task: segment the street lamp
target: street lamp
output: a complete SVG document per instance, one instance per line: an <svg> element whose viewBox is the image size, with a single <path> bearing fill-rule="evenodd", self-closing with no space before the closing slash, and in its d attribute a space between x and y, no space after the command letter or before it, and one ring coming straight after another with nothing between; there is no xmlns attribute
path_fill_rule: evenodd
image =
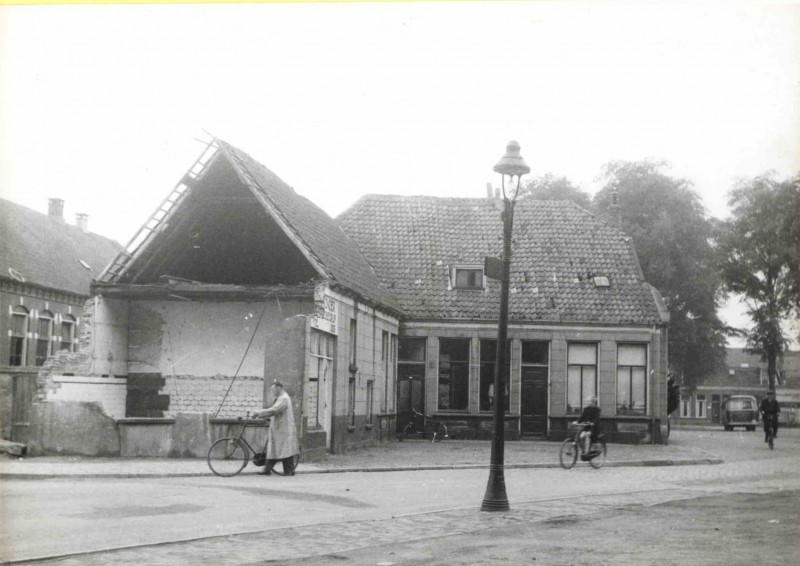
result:
<svg viewBox="0 0 800 566"><path fill-rule="evenodd" d="M494 405L490 471L487 487L481 509L483 511L504 511L510 509L505 487L504 474L505 389L503 370L505 366L508 317L509 289L514 206L519 193L521 176L530 172L530 168L521 156L519 143L512 140L507 145L506 152L494 167L494 171L502 175L502 194L504 202L504 209L502 214L503 226L503 247L500 309L493 390L494 394ZM507 192L506 185L506 175L509 179L509 187ZM516 188L512 186L516 176Z"/></svg>

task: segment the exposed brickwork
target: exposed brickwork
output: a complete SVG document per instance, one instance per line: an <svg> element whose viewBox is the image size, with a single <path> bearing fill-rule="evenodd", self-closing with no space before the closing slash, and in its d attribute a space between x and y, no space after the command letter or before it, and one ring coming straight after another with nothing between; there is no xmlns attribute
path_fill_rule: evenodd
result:
<svg viewBox="0 0 800 566"><path fill-rule="evenodd" d="M164 413L164 417L171 417L181 413L204 413L222 418L242 416L247 412L263 408L264 379L257 376L238 376L235 380L230 376L216 375L211 377L197 376L165 376L162 392L168 395L170 400L168 409Z"/></svg>

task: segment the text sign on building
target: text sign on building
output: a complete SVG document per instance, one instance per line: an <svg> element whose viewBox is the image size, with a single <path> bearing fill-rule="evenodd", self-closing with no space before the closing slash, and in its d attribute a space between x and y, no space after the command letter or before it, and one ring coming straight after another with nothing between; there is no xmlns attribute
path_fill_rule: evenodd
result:
<svg viewBox="0 0 800 566"><path fill-rule="evenodd" d="M316 313L311 319L311 327L337 336L338 305L334 298L328 296L324 293L324 289L315 289L315 299Z"/></svg>

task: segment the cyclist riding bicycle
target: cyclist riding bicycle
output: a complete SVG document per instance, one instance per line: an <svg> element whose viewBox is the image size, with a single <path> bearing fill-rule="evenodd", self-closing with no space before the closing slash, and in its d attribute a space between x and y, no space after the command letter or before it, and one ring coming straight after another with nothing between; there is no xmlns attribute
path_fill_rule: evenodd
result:
<svg viewBox="0 0 800 566"><path fill-rule="evenodd" d="M777 437L778 425L778 415L780 412L780 406L775 397L775 390L768 390L766 398L762 400L759 409L760 413L762 417L765 435L765 442L768 442L769 438L769 432L771 426L773 439Z"/></svg>
<svg viewBox="0 0 800 566"><path fill-rule="evenodd" d="M600 432L600 417L601 411L598 405L598 400L595 395L587 399L587 405L584 409L578 421L580 423L592 424L592 425L581 433L581 438L584 444L584 454L588 454L592 443L596 440Z"/></svg>

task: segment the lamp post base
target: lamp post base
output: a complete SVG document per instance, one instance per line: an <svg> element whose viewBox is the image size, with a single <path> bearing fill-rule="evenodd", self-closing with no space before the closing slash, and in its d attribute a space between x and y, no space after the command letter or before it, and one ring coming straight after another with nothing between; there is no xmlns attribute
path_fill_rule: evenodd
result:
<svg viewBox="0 0 800 566"><path fill-rule="evenodd" d="M510 509L505 486L503 466L490 465L490 473L486 491L481 507L481 511L507 511Z"/></svg>

